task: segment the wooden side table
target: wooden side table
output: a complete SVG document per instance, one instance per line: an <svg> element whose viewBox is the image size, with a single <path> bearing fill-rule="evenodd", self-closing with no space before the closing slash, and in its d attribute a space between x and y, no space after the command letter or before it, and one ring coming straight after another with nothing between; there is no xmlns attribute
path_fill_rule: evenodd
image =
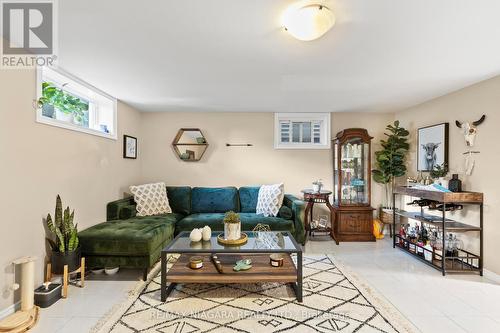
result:
<svg viewBox="0 0 500 333"><path fill-rule="evenodd" d="M330 203L329 196L333 193L330 191L323 190L319 192L315 192L311 189L306 189L301 191L307 204L305 211L305 219L306 239L307 235L311 236L313 232L317 231L322 232L328 232L337 245L339 244L335 234L335 215L333 207ZM313 218L313 208L315 203L326 204L330 212L330 227L325 228L311 227L311 222Z"/></svg>

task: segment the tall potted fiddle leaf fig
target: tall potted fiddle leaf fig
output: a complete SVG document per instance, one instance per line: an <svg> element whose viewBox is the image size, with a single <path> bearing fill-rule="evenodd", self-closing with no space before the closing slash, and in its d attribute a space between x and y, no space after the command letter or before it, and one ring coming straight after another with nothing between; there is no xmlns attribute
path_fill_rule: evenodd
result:
<svg viewBox="0 0 500 333"><path fill-rule="evenodd" d="M77 233L77 225L74 224L74 211L70 211L69 206L63 211L62 206L62 202L59 194L56 199L56 206L54 215L54 219L49 213L45 221L49 234L47 238L52 250L51 257L52 273L57 274L63 273L64 266L68 265L69 271L73 271L78 268L80 264L81 254L79 245L79 241Z"/></svg>
<svg viewBox="0 0 500 333"><path fill-rule="evenodd" d="M409 131L402 127L400 125L399 121L395 121L393 124L389 124L386 128L385 138L380 140L381 150L375 152L376 162L376 169L372 171L373 178L376 182L384 185L385 191L385 196L383 202L382 208L392 208L392 194L394 191L396 178L404 176L407 170L406 165L406 156L409 150L409 145L408 141Z"/></svg>

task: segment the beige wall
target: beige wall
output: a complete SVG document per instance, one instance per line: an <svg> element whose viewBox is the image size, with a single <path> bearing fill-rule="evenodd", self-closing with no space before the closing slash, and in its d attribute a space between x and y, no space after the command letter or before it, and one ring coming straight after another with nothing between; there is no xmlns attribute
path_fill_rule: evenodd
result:
<svg viewBox="0 0 500 333"><path fill-rule="evenodd" d="M409 174L416 175L416 128L444 122L450 122L449 165L451 173L459 173L464 185L465 190L483 192L485 196L484 240L485 268L500 275L500 260L498 255L500 251L500 225L497 220L500 213L500 180L499 176L500 154L500 146L498 137L500 121L500 76L499 76L425 103L397 113L396 116L412 133ZM475 156L476 166L471 176L464 176L464 161L462 153L467 150L461 131L455 125L455 120L465 121L478 120L482 114L488 115L486 120L479 128L474 149L482 152ZM478 224L478 209L469 209L456 214L456 218L473 224ZM461 236L468 248L478 251L478 244L470 237Z"/></svg>
<svg viewBox="0 0 500 333"><path fill-rule="evenodd" d="M2 213L0 237L0 311L13 304L14 297L9 288L14 281L10 261L20 256L33 255L38 257L36 266L37 282L42 282L43 269L42 265L45 255L42 219L49 212L53 213L56 195L61 194L64 205L69 205L75 209L75 218L80 230L105 220L105 203L120 197L130 183L138 181L140 173L140 160L127 160L122 158L122 135L126 133L135 136L139 136L138 130L141 114L125 104L118 103L119 122L118 127L118 140L112 140L41 124L35 122L35 112L32 106L35 96L35 72L26 70L0 70L0 173L2 188L0 192L0 201L2 205Z"/></svg>
<svg viewBox="0 0 500 333"><path fill-rule="evenodd" d="M274 113L206 113L185 112L181 113L143 113L140 145L143 166L142 181L149 182L161 180L173 185L212 186L222 186L226 185L237 186L284 182L286 193L300 194L300 190L311 186L312 181L319 178L324 180L326 188L332 189L332 154L330 150L274 150L273 145ZM332 113L332 136L344 128L355 127L368 128L370 133L374 138L374 150L378 148L378 141L381 137L385 127L393 118L393 114L343 113ZM176 157L170 144L181 127L195 127L201 129L209 143L209 148L200 162L183 162ZM376 183L373 187L373 206L380 204L380 187ZM226 147L226 143L251 143L254 147Z"/></svg>

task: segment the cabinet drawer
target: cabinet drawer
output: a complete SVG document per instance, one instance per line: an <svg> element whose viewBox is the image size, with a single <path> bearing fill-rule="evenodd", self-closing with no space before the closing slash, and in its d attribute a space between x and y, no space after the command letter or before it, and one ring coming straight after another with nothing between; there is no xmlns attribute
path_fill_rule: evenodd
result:
<svg viewBox="0 0 500 333"><path fill-rule="evenodd" d="M340 232L353 233L371 233L372 229L372 215L371 211L369 212L343 212L340 214L339 229Z"/></svg>

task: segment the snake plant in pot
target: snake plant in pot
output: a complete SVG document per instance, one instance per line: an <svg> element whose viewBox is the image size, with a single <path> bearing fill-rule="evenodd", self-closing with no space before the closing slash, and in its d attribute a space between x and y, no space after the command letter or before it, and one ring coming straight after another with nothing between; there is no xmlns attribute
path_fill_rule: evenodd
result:
<svg viewBox="0 0 500 333"><path fill-rule="evenodd" d="M386 223L392 223L392 196L395 186L396 178L404 176L407 170L406 165L406 156L409 150L409 145L408 141L409 131L400 126L399 121L395 121L387 126L386 129L389 133L384 133L387 138L380 140L381 150L375 152L376 162L376 169L372 171L374 181L384 185L385 195L380 212L380 219Z"/></svg>
<svg viewBox="0 0 500 333"><path fill-rule="evenodd" d="M81 253L77 231L77 225L73 224L74 216L74 209L72 212L68 206L63 212L61 197L58 194L56 201L56 206L54 215L54 219L50 214L48 214L45 222L50 236L46 238L50 245L52 250L51 257L52 273L57 274L62 274L65 265L68 265L68 269L70 272L75 270L80 266Z"/></svg>

